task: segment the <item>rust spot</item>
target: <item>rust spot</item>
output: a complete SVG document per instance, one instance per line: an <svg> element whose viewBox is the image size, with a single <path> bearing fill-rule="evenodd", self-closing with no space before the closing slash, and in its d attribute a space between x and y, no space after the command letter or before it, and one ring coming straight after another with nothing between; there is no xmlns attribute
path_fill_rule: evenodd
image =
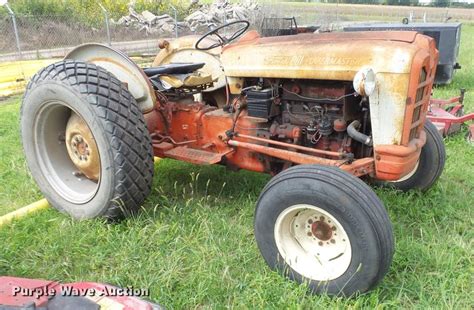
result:
<svg viewBox="0 0 474 310"><path fill-rule="evenodd" d="M319 239L319 240L326 241L332 238L332 227L323 221L317 221L312 224L311 228L313 235Z"/></svg>

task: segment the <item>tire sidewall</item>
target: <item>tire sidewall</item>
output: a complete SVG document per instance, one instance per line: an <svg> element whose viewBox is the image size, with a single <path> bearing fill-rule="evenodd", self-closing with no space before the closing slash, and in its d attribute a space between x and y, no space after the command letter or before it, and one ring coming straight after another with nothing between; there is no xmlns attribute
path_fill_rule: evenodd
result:
<svg viewBox="0 0 474 310"><path fill-rule="evenodd" d="M357 205L357 201L347 194L348 187L343 190L322 182L316 182L311 178L300 178L296 180L286 179L272 185L259 199L255 220L255 235L262 255L271 268L279 270L288 270L287 274L290 279L303 283L307 283L313 292L320 293L351 295L357 291L364 291L372 286L372 279L376 278L378 271L378 263L380 259L380 250L378 246L378 241L374 236L372 225L363 212L350 212L346 206ZM298 204L306 204L318 207L326 211L336 218L343 227L351 243L351 262L346 271L339 277L330 281L317 281L306 278L291 268L283 259L278 250L275 239L274 229L277 218L285 209Z"/></svg>
<svg viewBox="0 0 474 310"><path fill-rule="evenodd" d="M102 215L106 210L111 200L113 200L115 179L114 162L114 155L110 146L111 139L106 132L105 124L97 117L98 107L90 104L87 99L78 91L73 87L68 86L56 80L43 80L28 91L23 100L21 122L21 132L24 150L31 173L47 200L56 208L61 211L69 214L75 218L80 219L96 217ZM60 102L80 115L88 125L96 141L100 156L101 169L100 184L93 198L86 203L78 204L72 203L65 199L51 186L38 162L38 151L35 138L35 120L43 107L53 101Z"/></svg>

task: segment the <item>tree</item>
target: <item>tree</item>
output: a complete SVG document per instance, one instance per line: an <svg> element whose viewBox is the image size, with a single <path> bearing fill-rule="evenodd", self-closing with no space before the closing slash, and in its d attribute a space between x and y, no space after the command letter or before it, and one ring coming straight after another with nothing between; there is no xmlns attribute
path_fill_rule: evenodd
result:
<svg viewBox="0 0 474 310"><path fill-rule="evenodd" d="M414 6L418 5L419 1L417 0L386 0L386 4L389 5L393 5L410 6Z"/></svg>
<svg viewBox="0 0 474 310"><path fill-rule="evenodd" d="M434 0L433 4L432 5L436 7L448 7L450 6L450 2L452 1L449 0Z"/></svg>

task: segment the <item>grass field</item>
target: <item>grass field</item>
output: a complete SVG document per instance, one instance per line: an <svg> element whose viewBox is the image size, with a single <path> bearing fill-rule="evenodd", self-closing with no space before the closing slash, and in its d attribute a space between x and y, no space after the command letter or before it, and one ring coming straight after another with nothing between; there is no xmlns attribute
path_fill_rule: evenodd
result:
<svg viewBox="0 0 474 310"><path fill-rule="evenodd" d="M276 273L269 270L258 252L253 236L253 211L258 194L268 180L268 176L243 171L235 173L218 166L203 167L170 160L163 160L157 164L153 192L145 203L143 212L118 224L108 224L101 220L74 221L52 209L42 212L0 228L0 275L46 278L68 282L82 280L106 282L116 285L150 289L150 299L171 308L257 308L375 308L394 307L426 309L431 308L472 309L474 305L473 296L473 224L472 207L474 203L474 147L465 143L466 128L462 132L445 140L448 158L444 173L434 187L424 195L418 192L402 193L391 190L375 189L387 208L394 226L396 241L396 252L390 271L377 289L360 297L348 299L308 295L304 287L288 281ZM41 195L28 174L19 139L19 96L0 104L0 215L39 199ZM460 86L468 89L466 111L474 111L474 68L473 51L474 26L464 26L460 62L463 66L450 86L437 88L434 95L441 98L456 95Z"/></svg>

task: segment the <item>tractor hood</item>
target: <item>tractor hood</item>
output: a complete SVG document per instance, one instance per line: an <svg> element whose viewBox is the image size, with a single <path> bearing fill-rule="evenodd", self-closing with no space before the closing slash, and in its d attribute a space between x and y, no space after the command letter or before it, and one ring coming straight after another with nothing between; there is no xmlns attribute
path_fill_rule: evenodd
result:
<svg viewBox="0 0 474 310"><path fill-rule="evenodd" d="M221 58L226 75L232 77L294 78L301 79L352 80L357 72L363 67L370 67L377 73L386 73L405 74L410 72L414 55L421 49L428 47L416 38L423 36L416 32L406 31L334 33L310 34L261 38L256 31L250 31L237 42L224 48Z"/></svg>
<svg viewBox="0 0 474 310"><path fill-rule="evenodd" d="M382 145L407 145L417 127L424 122L425 113L420 110L426 111L438 59L438 55L434 40L417 32L401 31L306 34L290 36L261 38L256 31L250 31L236 43L226 46L223 50L221 59L232 93L240 94L241 78L276 78L351 81L361 69L372 69L375 73L375 89L369 97L371 123L375 148Z"/></svg>

